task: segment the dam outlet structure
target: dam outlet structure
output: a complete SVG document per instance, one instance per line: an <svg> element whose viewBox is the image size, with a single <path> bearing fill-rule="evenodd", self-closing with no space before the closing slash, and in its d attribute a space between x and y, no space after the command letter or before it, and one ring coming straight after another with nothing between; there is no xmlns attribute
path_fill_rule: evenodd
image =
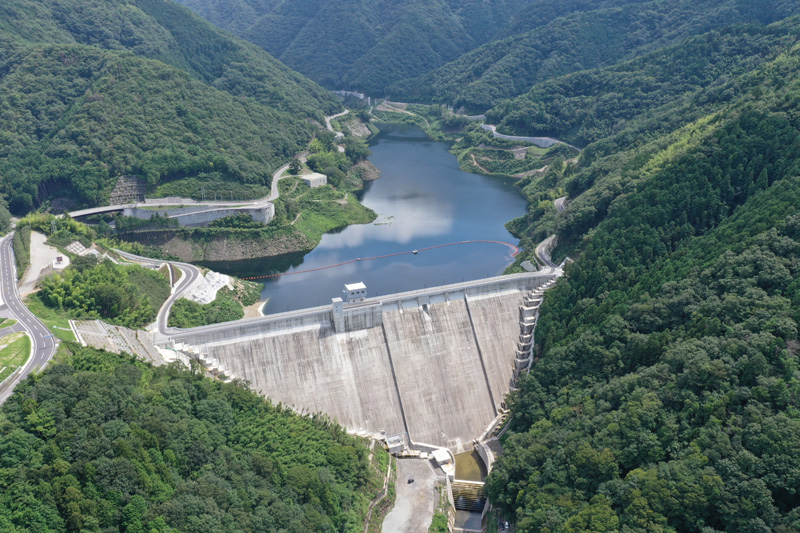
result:
<svg viewBox="0 0 800 533"><path fill-rule="evenodd" d="M504 411L504 397L514 387L520 373L531 368L533 333L543 292L563 274L560 268L547 268L538 272L509 275L372 298L335 298L330 305L157 335L157 344L199 361L213 372L249 382L251 387L274 401L303 412L323 412L353 432L381 438L401 436L407 447L446 448L455 453L472 450L472 442Z"/></svg>

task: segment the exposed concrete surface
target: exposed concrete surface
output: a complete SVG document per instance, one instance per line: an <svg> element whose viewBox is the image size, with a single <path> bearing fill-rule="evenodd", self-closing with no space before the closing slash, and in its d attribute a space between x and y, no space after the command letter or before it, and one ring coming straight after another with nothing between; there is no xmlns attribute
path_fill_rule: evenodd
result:
<svg viewBox="0 0 800 533"><path fill-rule="evenodd" d="M429 531L437 500L437 494L435 488L436 476L426 460L412 459L397 459L396 497L395 506L384 519L382 533L417 533ZM414 478L414 483L408 484L408 478Z"/></svg>
<svg viewBox="0 0 800 533"><path fill-rule="evenodd" d="M520 296L518 292L505 292L489 298L471 299L469 303L469 307L479 344L481 348L495 407L500 408L504 398L510 387L513 376L513 368L511 356L515 351L519 333L519 306ZM484 428L488 422L484 420Z"/></svg>
<svg viewBox="0 0 800 533"><path fill-rule="evenodd" d="M34 291L36 281L38 280L44 270L52 269L52 265L58 255L62 255L57 249L46 244L47 237L42 233L31 231L30 256L30 266L25 275L21 283L19 290L20 295L24 296Z"/></svg>
<svg viewBox="0 0 800 533"><path fill-rule="evenodd" d="M495 417L465 303L461 300L428 306L428 312L419 307L384 314L384 325L396 370L398 383L411 437L414 441L446 446L459 452L462 441L468 444L471 437L479 435L485 425Z"/></svg>
<svg viewBox="0 0 800 533"><path fill-rule="evenodd" d="M555 270L549 274L523 274L394 295L345 306L338 334L335 326L337 314L329 306L180 331L156 342L198 356L211 366L225 370L226 375L249 381L253 387L273 400L306 412L325 412L350 430L391 435L407 432L414 442L447 447L455 453L465 451L493 420L511 386L520 332L520 308L528 294L558 277Z"/></svg>
<svg viewBox="0 0 800 533"><path fill-rule="evenodd" d="M348 428L376 431L384 430L389 434L404 432L398 397L392 378L388 356L380 328L337 334L330 328L313 327L286 334L270 335L248 341L209 346L205 352L217 360L235 376L249 379L253 388L268 395L272 400L312 412L326 412Z"/></svg>

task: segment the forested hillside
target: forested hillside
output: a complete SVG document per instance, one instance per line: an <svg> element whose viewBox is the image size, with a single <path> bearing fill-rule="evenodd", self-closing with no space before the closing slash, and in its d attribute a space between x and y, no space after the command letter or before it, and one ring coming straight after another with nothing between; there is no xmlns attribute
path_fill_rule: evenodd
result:
<svg viewBox="0 0 800 533"><path fill-rule="evenodd" d="M608 214L615 199L644 179L649 179L664 163L702 140L705 134L719 126L718 112L731 106L740 106L760 97L764 82L784 75L773 72L783 62L776 60L796 45L800 19L794 18L766 27L743 26L710 33L618 66L572 74L535 86L530 93L494 110L491 118L500 121L507 129L553 135L585 147L577 164L565 168L551 167L545 175L526 178L518 182L530 203L529 214L509 225L525 241L534 243L557 231L563 243L579 244L581 236L590 231ZM558 214L552 205L553 195L565 193L570 197L570 209Z"/></svg>
<svg viewBox="0 0 800 533"><path fill-rule="evenodd" d="M367 463L367 447L325 418L300 416L272 404L239 385L227 384L201 377L199 373L173 366L154 368L126 356L73 346L74 353L18 386L13 397L0 409L0 475L3 487L0 497L0 530L7 532L47 532L117 531L131 533L223 532L228 531L291 532L362 531L368 500L380 487L376 471Z"/></svg>
<svg viewBox="0 0 800 533"><path fill-rule="evenodd" d="M735 93L730 87L722 88L725 84L771 60L778 54L797 41L798 21L769 26L751 25L730 27L693 38L688 41L612 67L584 71L557 78L535 85L527 94L501 103L487 113L487 119L505 133L513 132L526 135L552 136L575 145L583 146L608 138L624 129L630 121L655 108L665 106L691 95L707 95L696 99L698 109L708 103L719 104L731 100Z"/></svg>
<svg viewBox="0 0 800 533"><path fill-rule="evenodd" d="M209 20L260 46L291 67L331 89L345 88L364 91L375 96L382 96L386 87L392 83L418 76L451 61L495 36L526 3L522 0L405 0L401 2L382 0L239 0L233 3L226 0L178 0Z"/></svg>
<svg viewBox="0 0 800 533"><path fill-rule="evenodd" d="M139 0L124 2L56 0L9 0L0 4L0 169L3 190L15 212L23 213L47 199L41 188L61 191L81 205L103 203L119 175L132 174L147 178L149 185L187 177L261 185L268 184L272 171L307 144L316 129L310 120L321 122L325 114L336 110L340 104L322 88L283 65L258 48L219 31L177 3L156 0Z"/></svg>
<svg viewBox="0 0 800 533"><path fill-rule="evenodd" d="M565 5L555 18L544 17L541 25L537 16L539 4L532 6L512 23L503 37L489 42L435 71L416 79L400 82L389 88L389 92L395 100L443 102L475 112L487 110L506 98L526 93L534 84L568 73L614 64L652 50L679 42L688 37L736 23L747 22L769 23L800 12L800 6L794 3L771 0L760 2L744 2L737 0L650 0L624 0L598 3L575 0Z"/></svg>
<svg viewBox="0 0 800 533"><path fill-rule="evenodd" d="M702 68L673 67L672 82L686 85L683 97L641 95L627 121L611 136L586 147L576 166L548 178L569 189L572 206L549 219L562 244L577 261L567 268L567 277L547 294L536 332L539 360L511 399L512 422L503 454L489 478L490 499L516 520L519 531L787 531L800 530L800 341L800 156L800 120L796 112L800 96L800 47L794 44L796 21L765 30L746 28L699 38L637 64L585 74L636 95L657 86L657 74L669 61ZM571 75L561 87L582 87L563 101L584 113L596 102ZM693 89L700 72L711 73L704 90ZM610 110L598 114L598 125L611 119ZM546 233L541 221L528 220L541 232ZM718 67L730 58L729 74Z"/></svg>

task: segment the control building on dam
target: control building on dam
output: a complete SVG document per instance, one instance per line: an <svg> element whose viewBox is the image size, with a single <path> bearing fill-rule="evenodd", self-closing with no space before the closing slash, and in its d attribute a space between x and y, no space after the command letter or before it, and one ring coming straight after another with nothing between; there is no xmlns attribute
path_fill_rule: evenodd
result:
<svg viewBox="0 0 800 533"><path fill-rule="evenodd" d="M414 442L449 448L456 453L471 448L470 443L493 421L520 371L530 368L533 330L543 292L561 275L561 269L551 268L538 272L505 276L374 298L357 298L350 304L335 298L332 305L186 330L161 338L159 343L198 359L232 377L248 381L252 387L271 399L301 411L326 413L350 430L408 436Z"/></svg>

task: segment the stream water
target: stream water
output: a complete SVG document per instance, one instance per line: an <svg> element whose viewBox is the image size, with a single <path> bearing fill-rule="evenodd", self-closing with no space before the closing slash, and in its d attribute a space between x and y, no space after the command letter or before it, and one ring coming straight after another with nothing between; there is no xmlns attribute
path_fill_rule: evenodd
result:
<svg viewBox="0 0 800 533"><path fill-rule="evenodd" d="M408 254L370 261L360 261L331 269L267 279L262 296L268 300L264 313L274 313L328 304L333 297L341 296L344 283L365 282L370 297L499 275L512 260L512 248L492 243L465 244L423 251L427 247L468 240L495 240L516 244L517 240L503 227L506 222L525 213L526 202L514 186L497 179L461 171L456 158L445 143L432 141L419 128L403 125L383 125L380 133L372 140L370 160L382 171L380 179L366 184L360 195L361 202L379 214L372 224L350 226L340 231L324 235L318 247L304 256L300 254L284 258L282 262L273 260L258 260L207 265L217 270L244 277L311 269L352 260L418 249L419 254Z"/></svg>

